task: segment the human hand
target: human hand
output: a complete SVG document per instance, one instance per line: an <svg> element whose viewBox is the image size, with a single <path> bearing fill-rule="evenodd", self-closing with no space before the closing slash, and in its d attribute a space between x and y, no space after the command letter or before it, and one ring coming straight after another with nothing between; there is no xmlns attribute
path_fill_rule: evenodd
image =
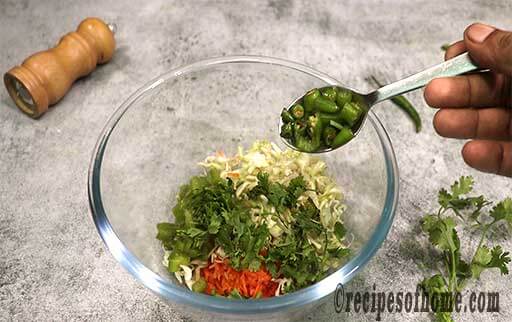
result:
<svg viewBox="0 0 512 322"><path fill-rule="evenodd" d="M449 59L463 52L467 51L474 62L482 68L489 68L490 72L435 79L430 82L425 89L424 96L427 104L440 109L436 114L433 122L437 133L445 137L464 139L471 139L462 149L463 158L468 165L482 171L512 177L512 33L479 23L475 23L469 26L464 33L464 39L453 44L446 50L445 59Z"/></svg>

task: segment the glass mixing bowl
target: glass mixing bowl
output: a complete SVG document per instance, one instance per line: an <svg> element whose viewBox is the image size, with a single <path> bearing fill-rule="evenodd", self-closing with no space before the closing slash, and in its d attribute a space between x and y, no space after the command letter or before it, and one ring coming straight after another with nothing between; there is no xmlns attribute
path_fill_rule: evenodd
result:
<svg viewBox="0 0 512 322"><path fill-rule="evenodd" d="M393 219L398 199L398 171L391 143L382 125L371 111L368 121L358 136L343 148L319 156L325 161L331 174L344 191L347 207L344 219L348 230L352 234L354 255L341 267L316 284L290 294L274 298L242 301L209 296L192 292L177 283L162 264L163 251L156 237L156 223L171 220L173 207L178 188L192 176L202 172L197 163L218 149L233 154L239 145L248 148L255 140L264 139L272 141L284 148L277 129L281 110L295 98L312 88L339 84L335 79L303 65L279 59L255 56L233 56L202 61L170 71L148 83L128 98L117 110L107 123L96 146L90 166L88 188L90 204L94 221L101 236L114 257L136 278L155 293L189 313L193 312L210 318L214 316L237 319L292 319L310 310L335 290L338 283L346 284L366 265L385 239Z"/></svg>

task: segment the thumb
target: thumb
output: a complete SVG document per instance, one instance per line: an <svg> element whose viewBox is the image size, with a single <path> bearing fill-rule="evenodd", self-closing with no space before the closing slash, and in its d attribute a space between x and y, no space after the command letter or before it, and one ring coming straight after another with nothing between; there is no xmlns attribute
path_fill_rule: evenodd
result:
<svg viewBox="0 0 512 322"><path fill-rule="evenodd" d="M504 31L491 26L479 23L474 23L467 28L464 33L464 42L471 57L480 67L487 68L508 75L512 75L512 32Z"/></svg>

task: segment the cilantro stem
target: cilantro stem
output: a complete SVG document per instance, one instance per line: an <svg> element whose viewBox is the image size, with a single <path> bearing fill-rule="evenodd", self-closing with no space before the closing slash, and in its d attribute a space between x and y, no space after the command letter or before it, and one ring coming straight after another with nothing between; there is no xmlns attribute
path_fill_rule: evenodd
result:
<svg viewBox="0 0 512 322"><path fill-rule="evenodd" d="M455 252L450 252L451 260L451 266L450 277L449 288L451 293L453 293L456 286L456 275L455 256Z"/></svg>
<svg viewBox="0 0 512 322"><path fill-rule="evenodd" d="M447 208L447 210L450 209L461 219L465 219L464 218L460 212L455 208L454 207L451 207Z"/></svg>
<svg viewBox="0 0 512 322"><path fill-rule="evenodd" d="M441 220L441 216L445 214L450 208L448 208L440 207L437 214L439 220L440 218Z"/></svg>
<svg viewBox="0 0 512 322"><path fill-rule="evenodd" d="M481 238L473 256L470 263L474 263L474 260L476 255L478 251L481 247L485 239L488 232L492 225L494 225L497 221L495 218L491 223L487 224L483 229Z"/></svg>

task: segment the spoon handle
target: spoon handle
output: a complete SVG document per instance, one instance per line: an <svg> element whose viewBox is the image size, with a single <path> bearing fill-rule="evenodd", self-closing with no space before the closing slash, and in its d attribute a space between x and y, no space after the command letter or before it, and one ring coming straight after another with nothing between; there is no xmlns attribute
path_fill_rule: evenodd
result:
<svg viewBox="0 0 512 322"><path fill-rule="evenodd" d="M424 86L434 78L454 76L480 69L471 60L467 52L425 70L395 82L382 87L368 95L371 101L371 105L390 98L419 88Z"/></svg>

